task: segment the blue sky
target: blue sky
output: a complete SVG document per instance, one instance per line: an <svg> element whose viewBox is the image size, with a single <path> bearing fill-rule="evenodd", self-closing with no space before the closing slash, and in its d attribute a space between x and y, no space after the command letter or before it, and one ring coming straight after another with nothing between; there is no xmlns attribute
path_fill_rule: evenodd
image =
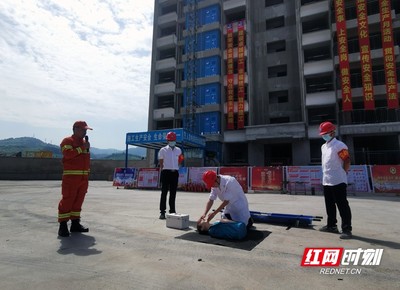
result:
<svg viewBox="0 0 400 290"><path fill-rule="evenodd" d="M50 143L58 145L64 137L72 134L72 124L77 120L85 120L94 130L89 132L91 146L98 148L125 149L125 136L127 132L134 132L147 130L154 0L149 0L0 0L0 139L23 137L34 137Z"/></svg>

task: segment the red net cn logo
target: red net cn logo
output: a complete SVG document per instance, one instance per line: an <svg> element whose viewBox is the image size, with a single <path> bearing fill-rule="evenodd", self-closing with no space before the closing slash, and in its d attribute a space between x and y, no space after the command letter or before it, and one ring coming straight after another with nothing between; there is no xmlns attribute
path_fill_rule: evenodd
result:
<svg viewBox="0 0 400 290"><path fill-rule="evenodd" d="M302 260L301 265L306 267L310 266L329 267L339 266L341 261L342 256L344 249L342 248L305 248Z"/></svg>

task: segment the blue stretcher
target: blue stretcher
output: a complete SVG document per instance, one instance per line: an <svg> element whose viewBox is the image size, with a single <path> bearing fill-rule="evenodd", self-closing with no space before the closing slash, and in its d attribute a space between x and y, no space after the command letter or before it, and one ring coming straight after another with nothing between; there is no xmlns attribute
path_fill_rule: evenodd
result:
<svg viewBox="0 0 400 290"><path fill-rule="evenodd" d="M250 215L255 223L262 223L283 224L288 226L303 227L307 227L311 226L313 221L321 221L323 217L319 216L298 215L294 214L267 213L255 211L250 211Z"/></svg>

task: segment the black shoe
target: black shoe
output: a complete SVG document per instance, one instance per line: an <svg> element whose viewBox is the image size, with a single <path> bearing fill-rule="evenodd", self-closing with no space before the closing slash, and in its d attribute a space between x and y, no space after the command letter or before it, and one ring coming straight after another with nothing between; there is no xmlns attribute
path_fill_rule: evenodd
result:
<svg viewBox="0 0 400 290"><path fill-rule="evenodd" d="M161 213L159 219L161 220L165 220L166 219L165 214L166 213Z"/></svg>
<svg viewBox="0 0 400 290"><path fill-rule="evenodd" d="M72 220L71 223L70 231L73 232L89 232L89 228L87 228L81 225L80 223L80 219L75 219L77 220Z"/></svg>
<svg viewBox="0 0 400 290"><path fill-rule="evenodd" d="M250 229L253 225L254 221L251 216L248 221L247 228L248 229Z"/></svg>
<svg viewBox="0 0 400 290"><path fill-rule="evenodd" d="M326 226L323 227L318 230L322 232L336 233L338 234L339 232L337 227L335 226L332 227Z"/></svg>
<svg viewBox="0 0 400 290"><path fill-rule="evenodd" d="M341 235L340 234L340 239L351 239L352 237L352 232L350 231L343 231Z"/></svg>
<svg viewBox="0 0 400 290"><path fill-rule="evenodd" d="M70 235L70 231L69 233L67 223L65 220L64 222L60 222L58 234L58 236L63 237L69 237Z"/></svg>

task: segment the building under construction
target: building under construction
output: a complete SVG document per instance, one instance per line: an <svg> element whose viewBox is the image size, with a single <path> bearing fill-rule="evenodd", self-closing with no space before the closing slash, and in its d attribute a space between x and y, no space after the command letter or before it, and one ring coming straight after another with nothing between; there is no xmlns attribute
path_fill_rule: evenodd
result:
<svg viewBox="0 0 400 290"><path fill-rule="evenodd" d="M257 166L280 165L311 165L320 163L320 147L323 141L318 134L318 125L324 121L330 121L337 125L337 136L349 146L353 164L400 164L400 112L399 108L400 74L400 1L396 0L226 0L155 0L152 60L148 130L162 130L174 128L182 128L206 138L206 151L192 149L185 152L187 165L198 164L189 160L201 160L200 165L222 165L227 166L246 165Z"/></svg>

